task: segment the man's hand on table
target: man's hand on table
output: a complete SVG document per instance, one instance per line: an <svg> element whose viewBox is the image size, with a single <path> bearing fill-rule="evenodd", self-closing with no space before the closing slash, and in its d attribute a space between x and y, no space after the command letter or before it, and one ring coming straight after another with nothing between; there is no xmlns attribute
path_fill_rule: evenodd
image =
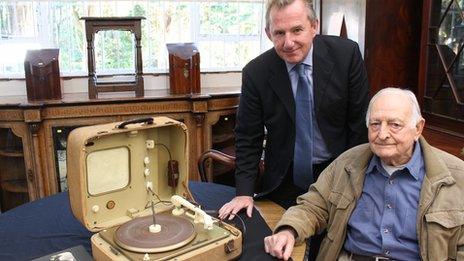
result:
<svg viewBox="0 0 464 261"><path fill-rule="evenodd" d="M285 260L289 260L293 250L295 242L295 235L293 229L284 229L273 235L264 238L265 252L269 254L274 257Z"/></svg>
<svg viewBox="0 0 464 261"><path fill-rule="evenodd" d="M219 213L218 217L221 219L225 219L225 218L229 217L229 220L232 220L237 213L242 209L246 208L246 212L248 217L252 217L253 203L253 198L250 196L236 196L229 202L225 204L222 207L219 211Z"/></svg>

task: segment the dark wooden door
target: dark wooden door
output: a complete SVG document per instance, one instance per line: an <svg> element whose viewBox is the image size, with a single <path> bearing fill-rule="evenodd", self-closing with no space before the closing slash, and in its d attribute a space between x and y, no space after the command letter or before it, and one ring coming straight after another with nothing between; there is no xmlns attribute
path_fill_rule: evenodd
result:
<svg viewBox="0 0 464 261"><path fill-rule="evenodd" d="M371 87L371 96L379 90L386 87L397 87L408 88L417 94L420 46L421 28L422 1L412 0L390 0L386 1L376 0L367 0L366 5L365 54L365 59L369 80Z"/></svg>

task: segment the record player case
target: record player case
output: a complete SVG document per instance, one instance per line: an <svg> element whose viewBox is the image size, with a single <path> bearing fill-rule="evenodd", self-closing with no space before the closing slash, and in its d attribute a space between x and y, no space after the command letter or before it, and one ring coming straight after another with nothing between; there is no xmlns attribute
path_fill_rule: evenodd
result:
<svg viewBox="0 0 464 261"><path fill-rule="evenodd" d="M68 165L68 179L71 208L73 213L87 229L96 233L91 237L93 257L97 260L203 260L207 257L219 260L235 259L242 253L242 236L239 229L215 219L207 227L207 217L200 214L204 211L187 201L181 204L177 200L192 199L188 187L188 174L189 145L186 125L166 117L156 117L77 128L69 134L67 151ZM162 230L153 232L146 224L153 224L153 215ZM187 236L179 236L187 230ZM153 246L158 243L163 245L159 247ZM171 241L181 237L181 241ZM165 241L160 243L160 237Z"/></svg>

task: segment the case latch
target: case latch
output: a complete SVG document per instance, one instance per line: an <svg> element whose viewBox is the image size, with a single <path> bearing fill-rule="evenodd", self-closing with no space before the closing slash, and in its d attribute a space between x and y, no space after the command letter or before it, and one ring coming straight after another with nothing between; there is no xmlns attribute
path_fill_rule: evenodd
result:
<svg viewBox="0 0 464 261"><path fill-rule="evenodd" d="M237 250L237 248L235 248L235 245L233 240L229 240L224 246L225 246L225 253L228 254L232 253L232 252Z"/></svg>

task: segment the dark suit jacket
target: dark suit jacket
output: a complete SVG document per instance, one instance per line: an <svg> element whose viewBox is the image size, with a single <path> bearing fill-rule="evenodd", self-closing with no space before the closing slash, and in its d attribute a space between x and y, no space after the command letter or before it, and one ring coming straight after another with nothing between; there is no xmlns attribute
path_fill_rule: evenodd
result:
<svg viewBox="0 0 464 261"><path fill-rule="evenodd" d="M242 89L235 130L236 142L236 181L237 195L253 195L258 173L258 164L263 151L264 126L267 130L265 152L265 170L264 177L260 179L261 195L266 194L275 189L282 181L293 161L295 134L294 118L295 114L295 105L290 81L285 63L272 48L247 64L244 68L242 74ZM337 37L317 35L313 43L313 76L315 111L316 118L322 135L334 158L349 148L367 141L367 129L365 123L365 113L367 109L369 88L366 71L358 46L355 42Z"/></svg>

